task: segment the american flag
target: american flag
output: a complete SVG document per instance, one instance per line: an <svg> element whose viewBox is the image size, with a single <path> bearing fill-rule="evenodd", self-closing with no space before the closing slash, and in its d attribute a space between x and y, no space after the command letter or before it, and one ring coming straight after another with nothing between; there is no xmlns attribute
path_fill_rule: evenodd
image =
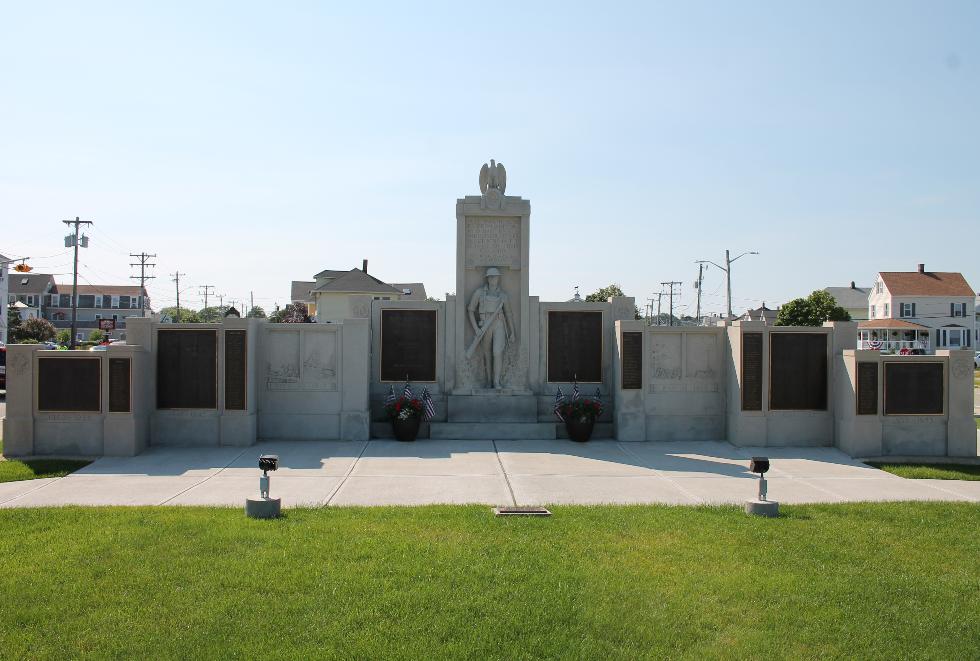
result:
<svg viewBox="0 0 980 661"><path fill-rule="evenodd" d="M413 393L410 386L408 382L406 382L403 392L403 397L409 400L413 399L414 397Z"/></svg>
<svg viewBox="0 0 980 661"><path fill-rule="evenodd" d="M556 416L559 420L564 421L562 416L560 412L560 407L565 401L565 396L559 385L555 397L554 412Z"/></svg>
<svg viewBox="0 0 980 661"><path fill-rule="evenodd" d="M435 415L435 410L433 400L426 386L424 387L421 396L423 412L423 418L426 420L431 420Z"/></svg>
<svg viewBox="0 0 980 661"><path fill-rule="evenodd" d="M595 393L595 400L599 402L601 402L601 394L600 389L601 388L597 387Z"/></svg>
<svg viewBox="0 0 980 661"><path fill-rule="evenodd" d="M580 396L580 393L576 379L573 383L573 388L572 392L571 401L574 402L578 400Z"/></svg>
<svg viewBox="0 0 980 661"><path fill-rule="evenodd" d="M396 398L392 385L389 386L389 391L385 399L385 404L386 406L395 404Z"/></svg>

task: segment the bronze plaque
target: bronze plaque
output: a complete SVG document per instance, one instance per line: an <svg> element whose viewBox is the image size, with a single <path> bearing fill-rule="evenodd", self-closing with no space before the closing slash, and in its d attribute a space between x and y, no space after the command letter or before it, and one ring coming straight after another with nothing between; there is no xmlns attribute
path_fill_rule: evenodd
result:
<svg viewBox="0 0 980 661"><path fill-rule="evenodd" d="M38 410L45 411L101 412L101 358L38 358Z"/></svg>
<svg viewBox="0 0 980 661"><path fill-rule="evenodd" d="M770 340L770 410L827 410L828 365L827 356L827 333L771 332Z"/></svg>
<svg viewBox="0 0 980 661"><path fill-rule="evenodd" d="M399 381L432 382L436 381L437 331L438 310L396 309L381 309L381 356L380 377L381 381Z"/></svg>
<svg viewBox="0 0 980 661"><path fill-rule="evenodd" d="M762 332L742 333L742 411L762 411L763 372L763 345Z"/></svg>
<svg viewBox="0 0 980 661"><path fill-rule="evenodd" d="M621 365L622 373L622 389L626 390L633 389L642 389L642 332L623 332Z"/></svg>
<svg viewBox="0 0 980 661"><path fill-rule="evenodd" d="M225 410L246 410L246 397L247 375L246 371L247 359L247 332L243 330L230 330L225 332Z"/></svg>
<svg viewBox="0 0 980 661"><path fill-rule="evenodd" d="M568 382L599 383L602 379L602 311L548 311L548 382Z"/></svg>
<svg viewBox="0 0 980 661"><path fill-rule="evenodd" d="M109 412L116 413L126 413L131 412L131 358L109 358L108 365Z"/></svg>
<svg viewBox="0 0 980 661"><path fill-rule="evenodd" d="M904 362L894 361L884 363L884 384L885 402L884 411L886 415L941 415L944 410L944 383L943 364L939 362Z"/></svg>
<svg viewBox="0 0 980 661"><path fill-rule="evenodd" d="M878 411L878 364L874 362L857 362L856 413L860 415L877 415Z"/></svg>
<svg viewBox="0 0 980 661"><path fill-rule="evenodd" d="M217 330L197 330L159 329L158 334L157 375L157 409L217 409Z"/></svg>

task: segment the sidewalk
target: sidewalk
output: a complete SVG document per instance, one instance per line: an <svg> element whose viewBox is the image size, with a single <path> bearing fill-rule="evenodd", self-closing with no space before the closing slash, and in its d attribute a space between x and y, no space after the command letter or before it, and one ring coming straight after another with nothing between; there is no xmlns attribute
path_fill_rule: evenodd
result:
<svg viewBox="0 0 980 661"><path fill-rule="evenodd" d="M265 453L280 454L280 469L272 475L272 495L282 497L284 506L417 505L440 503L477 503L493 505L604 504L608 503L739 504L756 496L757 479L747 471L749 456L770 456L773 467L768 474L769 498L783 503L843 502L901 500L950 500L980 502L980 482L904 479L865 465L832 448L737 448L726 443L626 443L598 440L580 444L569 441L419 441L412 443L378 440L366 442L295 442L263 443L247 448L154 448L134 458L103 458L73 474L60 478L0 484L0 507L79 505L212 505L242 507L246 496L258 493L257 456Z"/></svg>

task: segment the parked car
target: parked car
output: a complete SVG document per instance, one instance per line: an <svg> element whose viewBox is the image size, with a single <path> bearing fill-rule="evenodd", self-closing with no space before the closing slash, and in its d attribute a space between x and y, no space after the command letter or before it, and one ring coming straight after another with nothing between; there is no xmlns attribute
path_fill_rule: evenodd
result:
<svg viewBox="0 0 980 661"><path fill-rule="evenodd" d="M976 351L978 352L975 352L975 357L974 361L976 369L980 369L980 351Z"/></svg>
<svg viewBox="0 0 980 661"><path fill-rule="evenodd" d="M7 352L6 346L0 345L0 390L6 390L6 350Z"/></svg>

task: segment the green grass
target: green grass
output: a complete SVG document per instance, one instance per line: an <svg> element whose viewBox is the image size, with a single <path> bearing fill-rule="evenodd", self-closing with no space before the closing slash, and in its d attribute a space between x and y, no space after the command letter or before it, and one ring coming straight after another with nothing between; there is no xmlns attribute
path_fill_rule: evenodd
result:
<svg viewBox="0 0 980 661"><path fill-rule="evenodd" d="M904 463L892 464L872 463L872 466L904 478L915 479L975 480L980 480L980 465L956 464L934 464Z"/></svg>
<svg viewBox="0 0 980 661"><path fill-rule="evenodd" d="M979 506L960 503L890 503L784 507L784 516L774 521L747 517L736 508L560 507L547 519L494 519L486 507L453 507L292 510L279 521L248 521L239 510L194 508L78 508L0 511L0 649L6 658L426 658L796 658L975 658L980 645Z"/></svg>
<svg viewBox="0 0 980 661"><path fill-rule="evenodd" d="M92 462L86 460L44 459L34 459L25 461L17 460L7 460L2 458L3 444L0 438L0 483L15 481L54 477L61 477L77 470Z"/></svg>

